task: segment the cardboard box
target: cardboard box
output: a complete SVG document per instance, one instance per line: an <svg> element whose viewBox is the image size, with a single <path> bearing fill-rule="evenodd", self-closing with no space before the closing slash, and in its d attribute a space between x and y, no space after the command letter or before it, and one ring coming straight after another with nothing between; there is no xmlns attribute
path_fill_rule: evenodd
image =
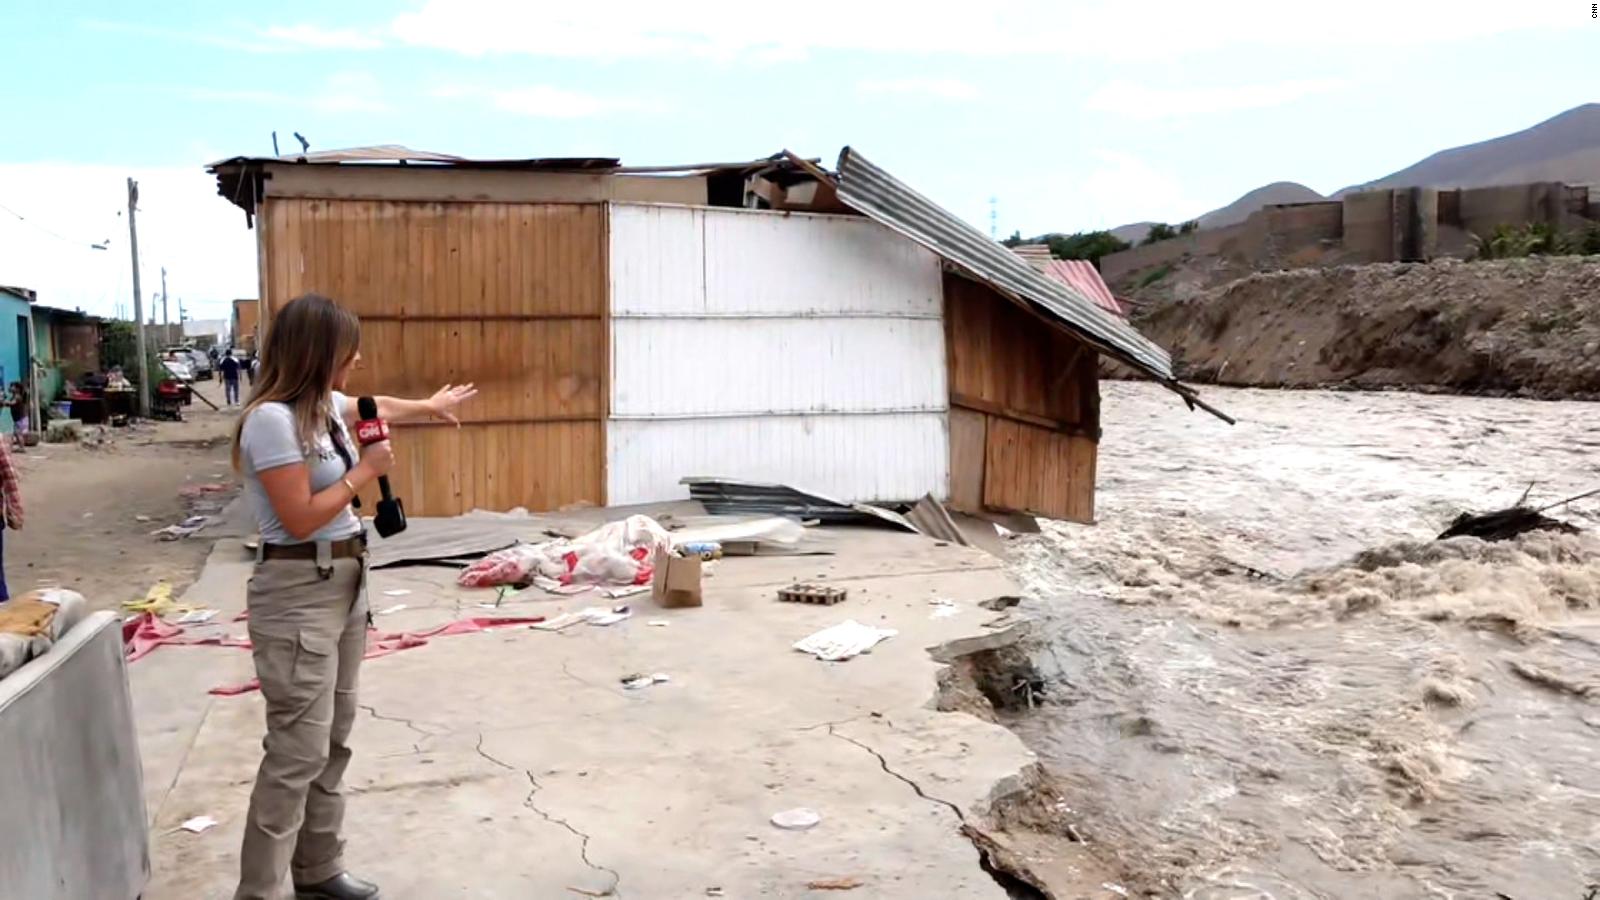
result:
<svg viewBox="0 0 1600 900"><path fill-rule="evenodd" d="M702 561L698 556L684 557L674 556L668 550L658 549L653 559L652 598L656 605L663 608L678 608L699 607L703 605L701 581L702 577Z"/></svg>

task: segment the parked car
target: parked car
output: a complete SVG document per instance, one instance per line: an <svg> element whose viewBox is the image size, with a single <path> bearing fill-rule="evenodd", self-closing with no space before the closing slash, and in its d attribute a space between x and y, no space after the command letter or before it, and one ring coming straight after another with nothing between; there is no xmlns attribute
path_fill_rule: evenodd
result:
<svg viewBox="0 0 1600 900"><path fill-rule="evenodd" d="M161 362L169 377L184 383L192 383L195 377L192 367L187 359L181 358L174 354L163 357Z"/></svg>
<svg viewBox="0 0 1600 900"><path fill-rule="evenodd" d="M188 346L174 346L163 349L164 358L175 358L187 364L192 376L192 380L209 380L213 377L214 369L208 355L203 351Z"/></svg>
<svg viewBox="0 0 1600 900"><path fill-rule="evenodd" d="M206 352L196 349L192 349L188 352L192 361L192 368L197 380L211 380L214 375L214 366L209 356Z"/></svg>

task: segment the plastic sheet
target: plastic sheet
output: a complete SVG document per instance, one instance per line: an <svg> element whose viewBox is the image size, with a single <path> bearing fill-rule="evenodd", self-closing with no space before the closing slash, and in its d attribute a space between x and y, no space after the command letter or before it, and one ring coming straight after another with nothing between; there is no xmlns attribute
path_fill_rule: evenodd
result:
<svg viewBox="0 0 1600 900"><path fill-rule="evenodd" d="M548 578L562 585L648 585L653 571L650 560L656 547L670 545L671 537L655 520L641 514L605 525L574 539L558 539L536 544L522 544L493 553L466 568L457 579L462 586L477 587L532 583L536 577Z"/></svg>

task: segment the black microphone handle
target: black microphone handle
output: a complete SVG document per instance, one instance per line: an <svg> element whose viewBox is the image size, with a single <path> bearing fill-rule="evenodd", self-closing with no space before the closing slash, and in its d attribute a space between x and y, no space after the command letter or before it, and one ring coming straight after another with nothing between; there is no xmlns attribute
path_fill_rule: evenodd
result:
<svg viewBox="0 0 1600 900"><path fill-rule="evenodd" d="M387 475L380 475L377 480L383 501L392 501L393 497L389 480Z"/></svg>

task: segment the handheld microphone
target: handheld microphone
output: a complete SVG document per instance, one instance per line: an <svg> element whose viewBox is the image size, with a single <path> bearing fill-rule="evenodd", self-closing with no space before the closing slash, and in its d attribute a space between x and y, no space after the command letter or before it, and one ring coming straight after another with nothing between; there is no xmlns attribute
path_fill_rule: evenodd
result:
<svg viewBox="0 0 1600 900"><path fill-rule="evenodd" d="M402 501L393 495L388 477L383 475L378 478L381 499L376 509L375 526L380 536L386 538L404 531L407 526ZM375 398L368 396L358 398L358 410L357 441L363 447L389 439L389 429L386 422L379 418Z"/></svg>

